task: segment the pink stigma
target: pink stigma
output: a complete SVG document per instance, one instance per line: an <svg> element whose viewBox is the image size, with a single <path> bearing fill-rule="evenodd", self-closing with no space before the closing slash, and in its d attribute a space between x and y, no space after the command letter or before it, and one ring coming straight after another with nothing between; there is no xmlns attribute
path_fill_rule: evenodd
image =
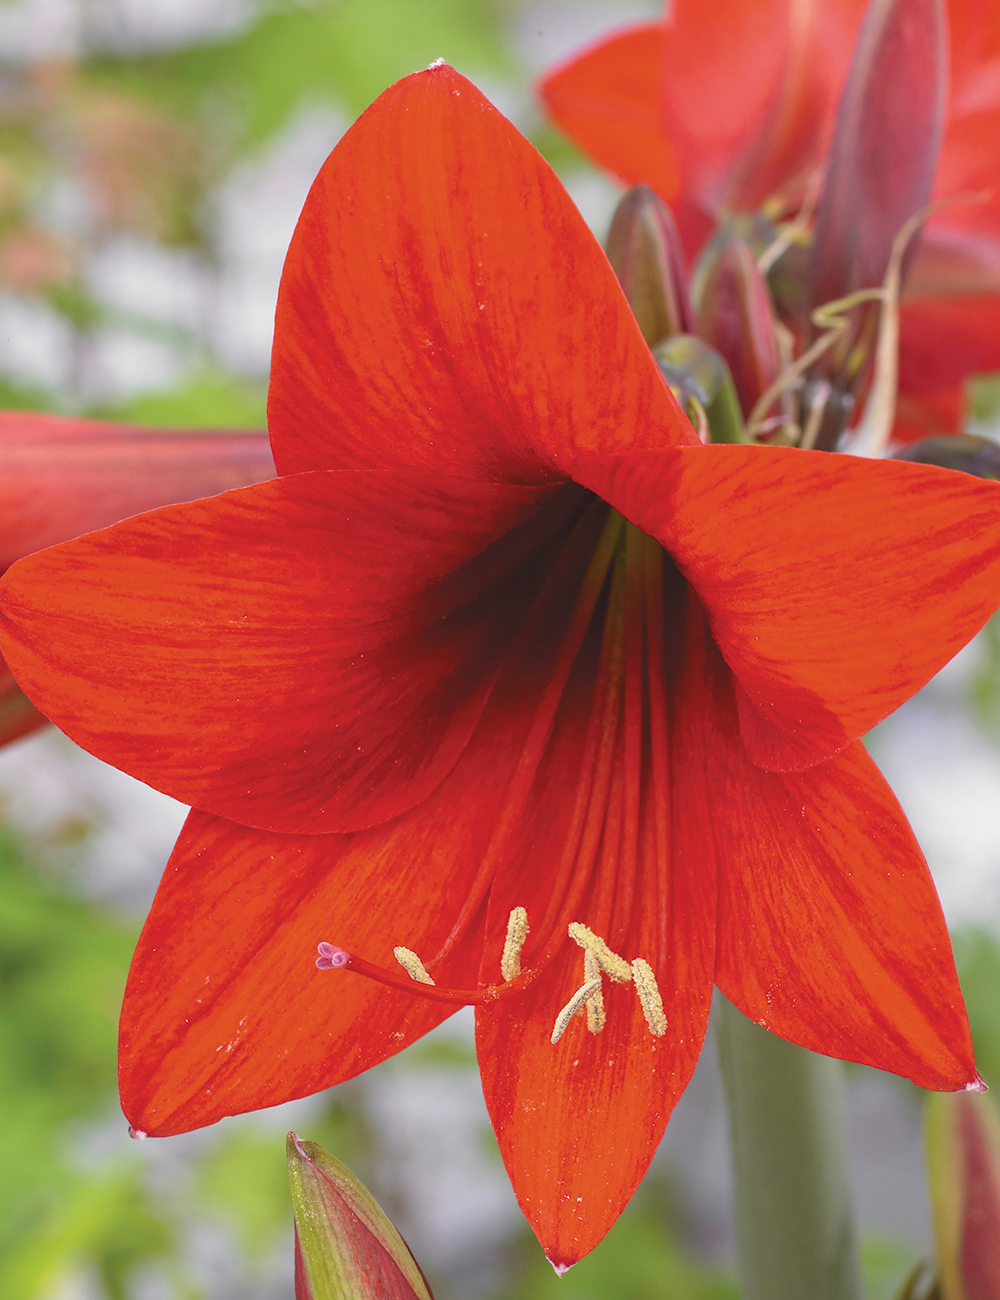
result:
<svg viewBox="0 0 1000 1300"><path fill-rule="evenodd" d="M347 951L325 942L320 942L317 947L318 955L315 963L317 968L321 970L343 968L350 964L350 955Z"/></svg>

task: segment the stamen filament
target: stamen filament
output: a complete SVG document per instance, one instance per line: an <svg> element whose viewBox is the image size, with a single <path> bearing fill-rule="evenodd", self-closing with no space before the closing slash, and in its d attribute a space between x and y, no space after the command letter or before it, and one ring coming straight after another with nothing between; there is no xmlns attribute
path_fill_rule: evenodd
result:
<svg viewBox="0 0 1000 1300"><path fill-rule="evenodd" d="M601 982L600 977L584 984L573 996L557 1016L550 1040L552 1044L557 1043L564 1033L570 1022L591 995L600 988Z"/></svg>
<svg viewBox="0 0 1000 1300"><path fill-rule="evenodd" d="M498 985L488 985L473 989L461 989L415 981L408 976L380 966L356 955L328 944L327 948L338 953L338 960L320 969L346 969L385 985L431 1000L457 1005L479 1005L491 1003L522 992L534 983L540 972L538 968L529 969L511 981Z"/></svg>

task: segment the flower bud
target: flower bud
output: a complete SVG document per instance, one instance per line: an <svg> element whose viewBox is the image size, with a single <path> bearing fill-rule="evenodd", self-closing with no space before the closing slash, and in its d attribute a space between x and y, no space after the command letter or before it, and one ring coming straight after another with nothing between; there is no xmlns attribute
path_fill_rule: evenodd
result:
<svg viewBox="0 0 1000 1300"><path fill-rule="evenodd" d="M684 256L677 228L670 210L650 188L640 185L629 190L620 201L613 217L607 241L607 255L623 289L645 339L650 346L671 335L693 332L693 317L688 294Z"/></svg>
<svg viewBox="0 0 1000 1300"><path fill-rule="evenodd" d="M292 1132L287 1139L287 1159L295 1225L295 1300L434 1300L420 1270L402 1238L369 1192L342 1163L314 1143L302 1141Z"/></svg>
<svg viewBox="0 0 1000 1300"><path fill-rule="evenodd" d="M693 335L677 335L663 341L652 350L661 371L684 410L690 415L693 398L704 413L711 442L739 443L745 441L745 430L732 378L724 358L700 338Z"/></svg>
<svg viewBox="0 0 1000 1300"><path fill-rule="evenodd" d="M864 287L875 287L883 282L895 239L908 219L929 203L942 132L945 77L945 25L940 0L871 0L860 30L838 114L835 135L816 218L810 281L813 308Z"/></svg>
<svg viewBox="0 0 1000 1300"><path fill-rule="evenodd" d="M990 439L970 434L927 437L896 451L894 458L907 460L949 468L987 479L1000 480L1000 444Z"/></svg>
<svg viewBox="0 0 1000 1300"><path fill-rule="evenodd" d="M941 1300L996 1300L1000 1295L1000 1117L992 1097L982 1093L965 1092L950 1094L929 1094L926 1107L925 1140L938 1261Z"/></svg>
<svg viewBox="0 0 1000 1300"><path fill-rule="evenodd" d="M753 250L744 238L730 229L723 229L703 253L696 273L694 289L699 334L724 357L728 365L743 414L747 416L780 372L780 361L775 332L775 313L768 286L758 267Z"/></svg>

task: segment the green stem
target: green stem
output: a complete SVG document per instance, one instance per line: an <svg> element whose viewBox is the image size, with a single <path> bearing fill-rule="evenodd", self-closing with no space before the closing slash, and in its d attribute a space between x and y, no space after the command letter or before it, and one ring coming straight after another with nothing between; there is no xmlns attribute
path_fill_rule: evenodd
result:
<svg viewBox="0 0 1000 1300"><path fill-rule="evenodd" d="M862 1290L848 1184L841 1064L776 1037L752 1022L720 995L714 1018L729 1111L735 1182L736 1224L744 1300L861 1300Z"/></svg>

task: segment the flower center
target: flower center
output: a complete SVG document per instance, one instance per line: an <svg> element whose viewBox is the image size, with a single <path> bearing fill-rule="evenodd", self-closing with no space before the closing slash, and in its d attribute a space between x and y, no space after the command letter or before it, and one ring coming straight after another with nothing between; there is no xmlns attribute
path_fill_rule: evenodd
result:
<svg viewBox="0 0 1000 1300"><path fill-rule="evenodd" d="M437 985L416 953L404 946L394 947L394 955L410 981L324 941L319 944L315 966L322 970L349 968L381 983L405 989L430 999L464 1004L489 1003L526 988L538 977L539 969L521 972L521 955L529 930L526 909L517 907L510 913L501 962L502 983L474 990L453 989ZM575 1016L586 1013L588 1031L597 1034L607 1023L602 989L604 975L618 983L634 985L649 1031L658 1038L668 1029L662 999L653 970L643 958L636 958L630 963L612 950L606 941L581 922L571 922L567 933L583 951L583 982L556 1017L551 1036L552 1045L558 1042Z"/></svg>

